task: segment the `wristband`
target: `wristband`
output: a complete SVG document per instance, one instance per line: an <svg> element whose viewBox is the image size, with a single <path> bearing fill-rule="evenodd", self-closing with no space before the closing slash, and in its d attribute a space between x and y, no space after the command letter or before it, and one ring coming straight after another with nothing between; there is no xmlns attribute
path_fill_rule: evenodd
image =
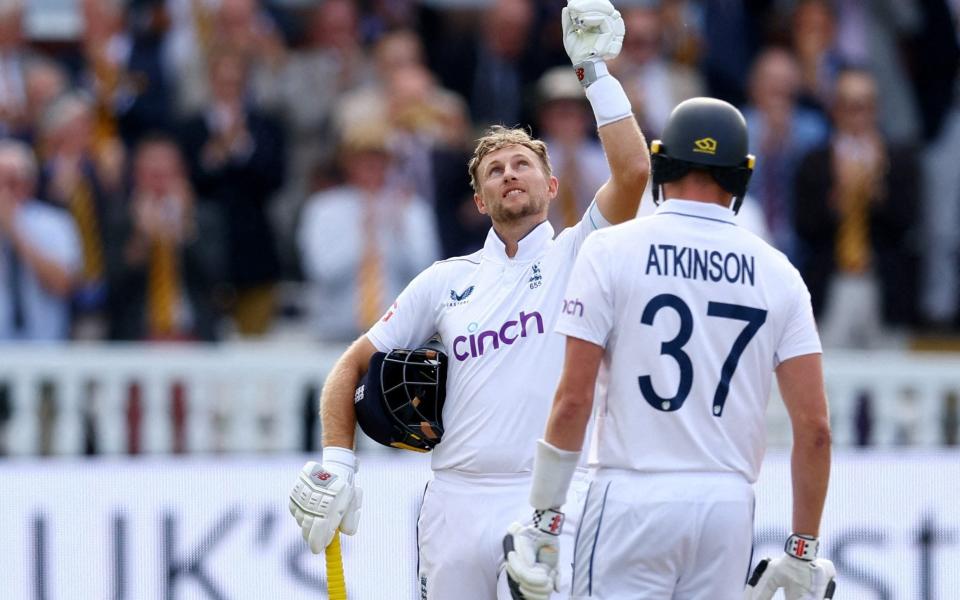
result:
<svg viewBox="0 0 960 600"><path fill-rule="evenodd" d="M322 461L336 463L345 467L352 473L357 472L357 460L355 454L352 450L346 448L333 446L323 447L322 456Z"/></svg>
<svg viewBox="0 0 960 600"><path fill-rule="evenodd" d="M631 104L621 84L614 76L604 75L595 80L584 90L594 112L597 125L599 127L633 116ZM603 69L606 73L605 64Z"/></svg>
<svg viewBox="0 0 960 600"><path fill-rule="evenodd" d="M791 534L785 545L785 552L789 555L804 561L812 561L816 559L818 553L819 541L816 537L800 534Z"/></svg>
<svg viewBox="0 0 960 600"><path fill-rule="evenodd" d="M560 507L564 504L568 488L579 461L580 452L562 450L541 439L537 443L534 465L533 479L530 496L530 502L534 509L543 510Z"/></svg>
<svg viewBox="0 0 960 600"><path fill-rule="evenodd" d="M538 530L552 536L559 536L562 530L565 517L564 513L553 509L547 509L545 510L535 510L533 517L533 526Z"/></svg>
<svg viewBox="0 0 960 600"><path fill-rule="evenodd" d="M587 60L574 66L575 73L579 81L583 88L587 88L601 78L609 75L606 63L601 60Z"/></svg>

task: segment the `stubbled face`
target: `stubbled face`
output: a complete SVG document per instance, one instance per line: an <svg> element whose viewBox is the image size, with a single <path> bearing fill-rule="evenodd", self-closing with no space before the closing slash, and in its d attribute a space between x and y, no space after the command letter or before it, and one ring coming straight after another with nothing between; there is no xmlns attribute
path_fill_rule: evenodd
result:
<svg viewBox="0 0 960 600"><path fill-rule="evenodd" d="M480 191L474 198L479 211L490 216L494 223L508 224L526 219L533 216L540 216L545 219L550 201L557 195L557 178L546 175L536 154L525 146L511 145L487 154L480 163L478 171L478 179L480 183Z"/></svg>

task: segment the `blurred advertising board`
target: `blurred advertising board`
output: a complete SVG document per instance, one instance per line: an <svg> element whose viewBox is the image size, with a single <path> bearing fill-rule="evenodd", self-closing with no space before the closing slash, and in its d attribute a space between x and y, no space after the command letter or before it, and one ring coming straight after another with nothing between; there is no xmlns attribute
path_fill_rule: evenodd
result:
<svg viewBox="0 0 960 600"><path fill-rule="evenodd" d="M311 555L287 510L287 494L306 456L289 454L268 457L231 455L122 459L6 460L0 464L0 597L18 600L187 600L218 600L326 598L323 557ZM960 459L958 452L846 452L835 454L832 483L822 530L823 554L835 560L840 576L837 599L953 600L960 586ZM428 457L404 453L362 455L359 478L365 494L359 534L342 538L348 593L352 600L412 600L417 598L415 529L420 498L429 474ZM779 555L791 521L789 455L773 454L767 458L757 490L755 558Z"/></svg>

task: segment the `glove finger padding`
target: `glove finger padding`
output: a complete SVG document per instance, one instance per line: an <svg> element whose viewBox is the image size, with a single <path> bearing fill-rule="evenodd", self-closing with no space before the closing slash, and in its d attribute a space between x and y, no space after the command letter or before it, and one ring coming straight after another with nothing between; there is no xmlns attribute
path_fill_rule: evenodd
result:
<svg viewBox="0 0 960 600"><path fill-rule="evenodd" d="M517 564L516 560L512 561L508 559L506 566L508 585L515 600L548 600L554 589L552 578L546 568L541 565L528 566Z"/></svg>
<svg viewBox="0 0 960 600"><path fill-rule="evenodd" d="M806 573L810 578L805 582L806 588L802 589L798 587L785 587L785 595L788 600L821 600L832 599L835 591L836 570L832 562L826 559L817 559L807 563L808 569Z"/></svg>
<svg viewBox="0 0 960 600"><path fill-rule="evenodd" d="M294 490L291 494L291 498L289 501L289 509L292 515L295 519L298 525L301 525L304 514L303 512L292 498L292 496L296 494L298 490L294 489Z"/></svg>
<svg viewBox="0 0 960 600"><path fill-rule="evenodd" d="M771 600L778 589L783 588L785 600L821 600L832 599L834 594L836 573L833 563L825 559L810 561L799 560L787 554L777 559L763 559L754 570L748 582L745 592L745 600Z"/></svg>
<svg viewBox="0 0 960 600"><path fill-rule="evenodd" d="M332 540L337 530L336 528L331 529L327 520L316 518L312 518L304 521L304 529L306 532L305 539L307 540L312 553L317 554L322 553ZM312 526L307 531L308 520Z"/></svg>
<svg viewBox="0 0 960 600"><path fill-rule="evenodd" d="M310 544L311 536L313 529L315 517L311 515L305 515L301 522L301 530L303 538ZM314 550L311 545L311 549L315 554L319 552Z"/></svg>
<svg viewBox="0 0 960 600"><path fill-rule="evenodd" d="M608 15L611 15L617 11L613 5L609 0L568 0L567 7L576 12L582 13L589 12L596 12Z"/></svg>
<svg viewBox="0 0 960 600"><path fill-rule="evenodd" d="M774 571L771 567L772 559L768 558L764 558L757 564L748 581L744 596L744 600L770 600L779 588L781 586L776 581Z"/></svg>
<svg viewBox="0 0 960 600"><path fill-rule="evenodd" d="M558 583L556 542L535 528L514 522L509 528L504 540L504 559L508 582L513 600L548 600Z"/></svg>
<svg viewBox="0 0 960 600"><path fill-rule="evenodd" d="M353 492L353 496L341 522L340 527L340 531L347 535L354 535L358 528L360 516L360 512L362 503L362 489L358 487L354 487Z"/></svg>
<svg viewBox="0 0 960 600"><path fill-rule="evenodd" d="M570 13L569 9L565 6L561 11L561 21L562 29L565 39L567 35L574 27Z"/></svg>
<svg viewBox="0 0 960 600"><path fill-rule="evenodd" d="M590 59L600 59L605 60L615 58L621 50L626 28L619 12L611 9L609 13L594 10L583 11L573 8L572 3L569 7L563 9L561 14L563 33L564 47L573 64L578 64Z"/></svg>

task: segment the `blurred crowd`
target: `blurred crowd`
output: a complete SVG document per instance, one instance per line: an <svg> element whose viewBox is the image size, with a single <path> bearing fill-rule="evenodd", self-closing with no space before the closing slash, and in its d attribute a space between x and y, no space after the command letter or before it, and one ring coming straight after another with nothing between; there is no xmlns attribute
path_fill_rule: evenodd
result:
<svg viewBox="0 0 960 600"><path fill-rule="evenodd" d="M547 142L560 189L550 217L556 229L577 221L608 173L589 108L563 49L559 19L561 0L76 0L77 32L62 38L36 38L25 27L26 0L0 0L0 340L214 340L282 335L287 327L314 340L349 341L379 317L409 280L434 260L479 250L489 225L474 207L466 164L479 131L492 123L526 126ZM709 94L735 103L746 116L757 164L741 219L791 258L809 285L825 345L869 349L901 343L916 332L960 332L960 0L619 0L627 32L622 53L609 67L626 89L648 141L657 138L672 107L686 98Z"/></svg>

